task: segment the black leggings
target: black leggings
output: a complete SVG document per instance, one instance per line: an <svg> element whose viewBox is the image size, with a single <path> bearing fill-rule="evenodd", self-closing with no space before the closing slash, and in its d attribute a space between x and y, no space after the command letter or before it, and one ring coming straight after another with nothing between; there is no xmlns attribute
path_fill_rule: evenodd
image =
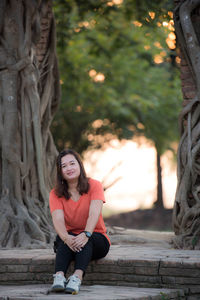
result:
<svg viewBox="0 0 200 300"><path fill-rule="evenodd" d="M85 271L90 261L102 258L106 256L109 250L110 246L110 245L107 239L103 234L95 232L94 231L92 235L86 244L82 249L82 251L78 252L73 251L61 240L59 236L56 237L56 247L53 249L57 251L56 252L55 273L60 271L64 272L65 275L72 260L75 260L74 267L75 270L80 269L85 273ZM71 234L75 236L75 234L69 232L69 234Z"/></svg>

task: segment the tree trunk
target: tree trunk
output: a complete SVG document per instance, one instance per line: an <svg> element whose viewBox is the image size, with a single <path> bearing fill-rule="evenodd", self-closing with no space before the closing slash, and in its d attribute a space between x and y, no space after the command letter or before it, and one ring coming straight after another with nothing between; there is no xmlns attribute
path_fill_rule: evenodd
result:
<svg viewBox="0 0 200 300"><path fill-rule="evenodd" d="M156 158L157 172L157 199L154 203L154 208L159 209L164 209L163 201L163 197L162 180L162 175L161 158L159 153L156 148L156 156L157 160Z"/></svg>
<svg viewBox="0 0 200 300"><path fill-rule="evenodd" d="M59 79L55 49L55 24L52 12L51 1L9 0L11 1L1 0L0 5L0 175L1 179L0 186L1 203L0 220L0 246L5 247L45 247L53 238L48 205L48 194L52 184L52 180L55 167L55 160L57 153L49 128L58 105L60 92Z"/></svg>
<svg viewBox="0 0 200 300"><path fill-rule="evenodd" d="M199 27L200 21L200 0L187 0L185 1L180 1L175 10L175 28L181 53L181 70L182 72L181 76L183 84L187 83L183 89L184 100L183 105L183 109L180 118L181 138L178 151L178 168L177 172L178 182L173 213L173 223L175 234L174 243L175 247L190 249L200 249L200 43L199 45L200 37Z"/></svg>

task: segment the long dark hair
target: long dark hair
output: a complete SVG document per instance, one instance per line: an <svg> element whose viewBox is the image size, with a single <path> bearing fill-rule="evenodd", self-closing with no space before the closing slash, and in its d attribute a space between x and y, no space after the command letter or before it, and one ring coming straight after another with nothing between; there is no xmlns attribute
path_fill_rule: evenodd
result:
<svg viewBox="0 0 200 300"><path fill-rule="evenodd" d="M63 149L59 154L57 158L57 163L56 161L57 167L57 175L55 188L55 192L58 197L63 197L63 196L67 199L69 199L71 196L70 192L68 190L68 185L67 181L63 179L62 172L61 161L62 157L63 157L69 154L73 155L78 162L80 167L80 175L78 181L77 189L78 191L81 195L88 192L89 188L89 184L83 164L80 157L78 153L71 149Z"/></svg>

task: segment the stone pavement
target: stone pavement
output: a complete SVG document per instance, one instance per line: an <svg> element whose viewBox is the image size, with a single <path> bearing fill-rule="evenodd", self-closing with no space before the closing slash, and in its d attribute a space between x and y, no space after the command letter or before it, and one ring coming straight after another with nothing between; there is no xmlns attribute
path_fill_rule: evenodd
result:
<svg viewBox="0 0 200 300"><path fill-rule="evenodd" d="M76 297L78 299L112 300L123 299L138 299L142 300L157 299L165 300L170 299L179 299L196 300L200 299L200 251L196 250L181 250L173 249L170 243L173 233L161 233L126 230L126 235L121 228L112 238L112 245L109 254L103 259L92 262L89 266L79 295L75 296L59 294L46 294L52 282L52 275L54 272L54 265L55 255L52 249L20 249L0 250L0 299L14 300L23 299L60 299ZM70 272L72 272L72 265Z"/></svg>
<svg viewBox="0 0 200 300"><path fill-rule="evenodd" d="M81 286L81 289L78 295L74 295L59 293L49 293L50 285L43 285L38 285L16 286L0 286L0 300L50 300L65 300L69 299L78 300L138 300L156 300L161 299L165 300L169 299L173 300L174 299L185 299L182 291L165 289L136 288L132 287L118 286L104 286L100 285L88 286Z"/></svg>

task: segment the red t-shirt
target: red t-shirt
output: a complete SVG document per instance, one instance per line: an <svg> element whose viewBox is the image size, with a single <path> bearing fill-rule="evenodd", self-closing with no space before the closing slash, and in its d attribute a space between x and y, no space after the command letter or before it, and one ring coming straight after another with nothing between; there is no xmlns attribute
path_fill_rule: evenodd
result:
<svg viewBox="0 0 200 300"><path fill-rule="evenodd" d="M90 184L89 190L87 194L86 193L80 196L79 200L76 202L71 199L71 198L67 200L65 197L58 197L55 193L54 188L50 193L49 202L51 214L55 210L60 209L64 211L64 215L66 228L68 232L72 232L78 234L85 230L86 223L88 218L90 204L92 200L101 200L105 203L104 191L100 182L93 179L89 179L89 186ZM98 232L103 234L107 238L110 244L110 240L106 233L106 229L103 218L101 213L99 219L93 232Z"/></svg>

